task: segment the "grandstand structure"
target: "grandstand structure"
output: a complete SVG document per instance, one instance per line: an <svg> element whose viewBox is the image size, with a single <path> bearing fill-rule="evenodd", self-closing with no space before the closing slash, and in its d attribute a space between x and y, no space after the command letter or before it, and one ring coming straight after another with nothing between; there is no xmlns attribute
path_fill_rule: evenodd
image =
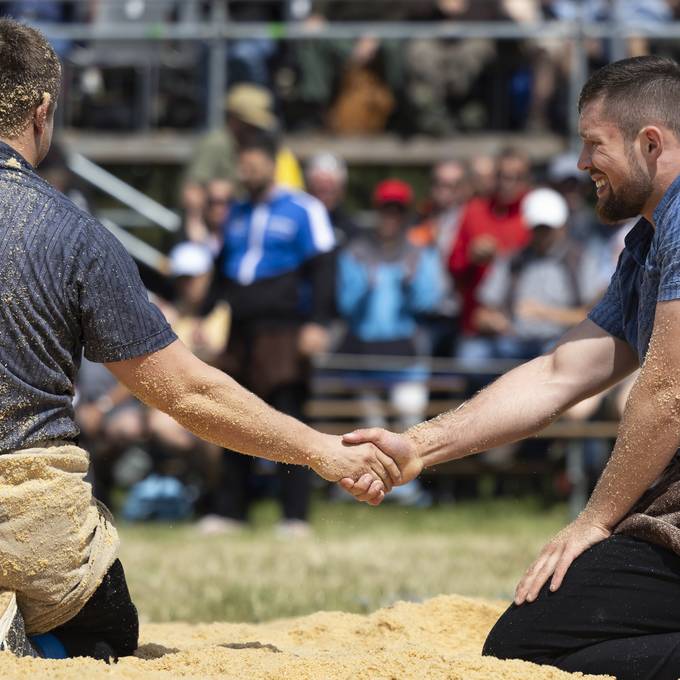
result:
<svg viewBox="0 0 680 680"><path fill-rule="evenodd" d="M385 40L490 38L495 41L546 40L566 41L574 45L569 63L569 124L563 135L524 133L465 134L442 140L419 137L405 141L393 135L343 139L322 136L295 135L285 141L303 161L321 143L331 150L340 151L350 162L364 165L397 163L417 165L452 156L463 158L510 142L524 144L534 159L541 162L577 139L576 99L588 72L586 42L592 39L609 39L611 60L624 56L628 38L680 39L680 23L626 23L614 12L612 21L588 23L585 12L586 0L574 3L582 8L572 19L517 23L509 21L328 22L312 27L291 17L278 23L231 22L228 0L96 0L100 9L92 22L77 20L85 14L74 11L75 22L59 23L40 20L38 25L52 41L68 41L75 46L65 59L67 86L59 119L67 143L97 163L137 163L182 164L188 159L198 130L159 130L156 112L160 71L194 69L201 78L202 118L200 128L211 128L222 124L224 88L228 78L227 46L234 41L253 40L295 41L352 39L368 35ZM94 66L105 69L130 68L136 72L135 84L128 96L133 128L113 135L105 130L87 131L73 124L74 101L77 95L74 76ZM69 0L74 7L85 7L90 0ZM281 4L290 8L299 3L283 0ZM269 0L248 0L255 5ZM11 1L0 0L0 9Z"/></svg>

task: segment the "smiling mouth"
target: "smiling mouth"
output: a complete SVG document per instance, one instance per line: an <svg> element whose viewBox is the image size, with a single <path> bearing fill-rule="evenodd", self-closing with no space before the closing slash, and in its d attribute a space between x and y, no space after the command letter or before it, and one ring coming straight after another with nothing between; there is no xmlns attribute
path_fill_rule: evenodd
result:
<svg viewBox="0 0 680 680"><path fill-rule="evenodd" d="M593 179L594 183L595 181L596 192L598 196L602 195L608 185L607 179L603 178Z"/></svg>

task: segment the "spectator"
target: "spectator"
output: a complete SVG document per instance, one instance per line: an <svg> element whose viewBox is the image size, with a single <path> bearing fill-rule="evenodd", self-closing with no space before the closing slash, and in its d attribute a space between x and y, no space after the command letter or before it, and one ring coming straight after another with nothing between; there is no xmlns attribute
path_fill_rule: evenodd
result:
<svg viewBox="0 0 680 680"><path fill-rule="evenodd" d="M398 114L397 101L402 93L405 73L405 61L401 41L381 41L371 35L364 35L355 40L308 40L294 42L291 52L295 82L288 88L292 106L288 119L291 125L314 128L327 127L340 134L368 134L383 131L393 115ZM302 16L311 36L328 22L375 20L379 21L403 20L409 17L410 9L408 0L398 0L377 6L367 3L315 0L306 16Z"/></svg>
<svg viewBox="0 0 680 680"><path fill-rule="evenodd" d="M328 212L335 234L336 240L340 247L356 236L359 228L347 212L344 205L348 177L347 166L343 160L329 153L319 153L310 159L306 167L306 182L309 193L318 199L325 207Z"/></svg>
<svg viewBox="0 0 680 680"><path fill-rule="evenodd" d="M206 230L202 243L208 247L215 258L222 249L223 239L222 226L228 214L229 208L233 195L232 185L228 180L220 179L215 179L208 182L205 189L206 197L204 212L204 222Z"/></svg>
<svg viewBox="0 0 680 680"><path fill-rule="evenodd" d="M472 335L476 332L474 313L477 306L476 292L494 258L498 255L510 255L528 243L529 236L520 211L521 200L529 189L530 169L528 157L522 152L506 148L498 157L496 163L496 184L493 194L489 197L473 198L464 208L459 231L449 261L449 267L461 297L461 326L463 334Z"/></svg>
<svg viewBox="0 0 680 680"><path fill-rule="evenodd" d="M185 227L188 240L204 242L208 237L208 231L203 219L206 200L206 185L216 179L236 185L235 153L240 146L251 138L264 134L275 134L279 125L273 109L273 99L271 93L262 87L250 84L241 84L232 88L225 97L226 127L208 133L200 140L185 174L182 190L182 203L186 217ZM302 174L293 153L285 147L279 150L276 161L276 181L280 186L299 188L303 186Z"/></svg>
<svg viewBox="0 0 680 680"><path fill-rule="evenodd" d="M498 259L478 291L479 306L476 311L477 326L482 336L468 339L462 349L461 355L467 359L505 358L527 360L546 352L567 329L582 320L601 291L597 275L599 263L595 255L569 236L568 227L568 205L561 195L551 189L541 188L530 192L522 201L522 214L531 234L531 240L527 246L514 256Z"/></svg>
<svg viewBox="0 0 680 680"><path fill-rule="evenodd" d="M438 256L434 249L421 249L408 241L406 232L412 199L411 186L399 180L386 180L377 186L374 193L374 204L377 211L377 224L374 235L354 239L340 255L337 290L339 308L348 325L348 333L338 352L361 355L416 357L415 339L418 315L435 309L440 300L441 272ZM384 378L389 387L390 402L398 414L400 428L406 428L422 420L427 402L427 389L422 379L422 371L413 367L405 367L404 371L378 372L377 377ZM384 416L377 408L378 396L375 390L367 389L361 394L366 425L376 426L384 423Z"/></svg>
<svg viewBox="0 0 680 680"><path fill-rule="evenodd" d="M409 101L413 108L413 126L417 131L438 136L450 134L461 124L455 117L465 109L463 105L473 85L485 67L496 55L496 45L492 39L479 37L464 39L439 39L425 38L412 40L405 44ZM488 21L508 18L498 2L488 1L474 3L470 0L436 0L428 17L422 17L422 9L418 11L418 18L426 18L432 21Z"/></svg>
<svg viewBox="0 0 680 680"><path fill-rule="evenodd" d="M497 172L496 171L496 161L492 156L483 154L476 155L469 161L473 196L479 198L490 198L494 193L496 189Z"/></svg>
<svg viewBox="0 0 680 680"><path fill-rule="evenodd" d="M458 230L463 207L471 197L472 185L467 167L461 162L453 160L439 163L434 167L432 172L429 205L424 220L408 231L408 239L416 246L432 248L438 253L445 271ZM427 319L431 354L441 357L450 356L454 348L457 329L457 321L460 305L452 280L447 276L443 281L444 290L439 306Z"/></svg>
<svg viewBox="0 0 680 680"><path fill-rule="evenodd" d="M271 137L260 137L243 144L239 152L239 174L247 196L233 205L224 227L225 243L218 262L219 292L231 304L233 326L223 366L234 378L280 411L299 416L307 393L307 356L327 347L326 325L331 316L333 287L327 255L336 245L326 210L318 200L302 192L292 192L276 185L275 178L277 148ZM306 533L310 486L309 472L303 468L279 465L278 472L284 519L281 530L290 533ZM251 499L248 483L253 459L243 456L228 456L223 459L224 475L221 515L235 522L245 523Z"/></svg>
<svg viewBox="0 0 680 680"><path fill-rule="evenodd" d="M272 85L271 79L272 63L277 54L278 42L271 38L250 38L227 42L228 58L228 75L230 84L248 82L270 89ZM284 3L279 0L260 0L256 3L249 0L224 0L226 7L226 17L231 22L256 22L269 24L282 22L285 18Z"/></svg>

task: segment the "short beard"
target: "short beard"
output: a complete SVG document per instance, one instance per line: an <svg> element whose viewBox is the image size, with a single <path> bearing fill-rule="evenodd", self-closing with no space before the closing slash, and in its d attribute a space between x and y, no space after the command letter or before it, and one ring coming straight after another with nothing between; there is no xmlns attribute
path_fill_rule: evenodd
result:
<svg viewBox="0 0 680 680"><path fill-rule="evenodd" d="M615 194L610 184L608 190L608 198L598 200L596 207L596 213L603 222L612 224L639 216L652 193L653 189L651 180L645 174L632 155L628 155L630 176L625 185L619 187Z"/></svg>

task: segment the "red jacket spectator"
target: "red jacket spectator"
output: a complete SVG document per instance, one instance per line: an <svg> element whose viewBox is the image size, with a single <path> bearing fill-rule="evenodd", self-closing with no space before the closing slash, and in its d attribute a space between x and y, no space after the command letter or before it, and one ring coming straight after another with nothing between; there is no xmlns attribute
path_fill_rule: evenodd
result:
<svg viewBox="0 0 680 680"><path fill-rule="evenodd" d="M491 196L472 199L464 208L457 239L454 244L449 261L449 268L461 296L461 321L463 333L475 334L473 316L477 306L476 291L490 264L497 255L509 255L523 247L529 241L529 234L520 214L520 202L529 189L530 162L525 153L514 149L504 149L496 159L495 187Z"/></svg>
<svg viewBox="0 0 680 680"><path fill-rule="evenodd" d="M495 199L476 198L470 201L464 209L458 236L449 260L449 268L461 295L462 303L461 319L463 333L474 333L475 329L472 320L474 311L477 306L476 291L494 257L498 254L506 255L510 254L526 245L529 239L529 233L520 214L521 197L508 206L500 206Z"/></svg>

